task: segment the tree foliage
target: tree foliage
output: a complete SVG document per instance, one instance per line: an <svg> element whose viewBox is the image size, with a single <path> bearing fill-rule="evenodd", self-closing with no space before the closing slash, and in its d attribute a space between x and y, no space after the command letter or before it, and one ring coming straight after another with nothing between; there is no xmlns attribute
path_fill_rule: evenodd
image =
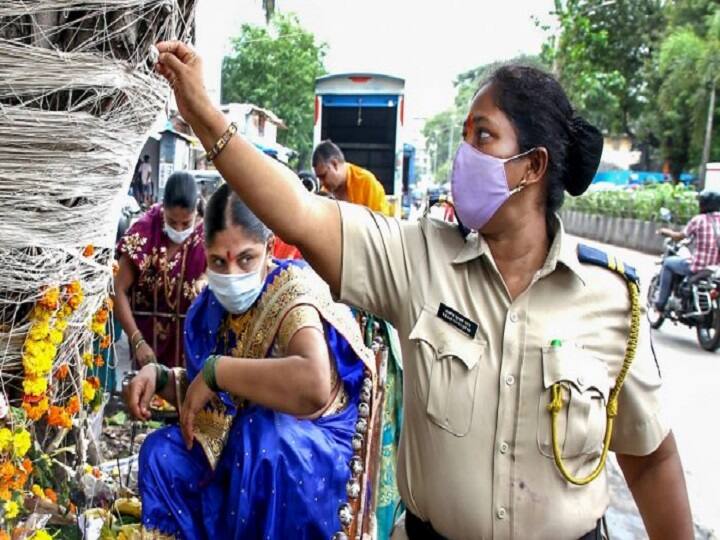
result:
<svg viewBox="0 0 720 540"><path fill-rule="evenodd" d="M660 134L663 153L670 163L673 176L677 176L684 168L699 164L704 139L711 85L717 83L720 67L720 7L715 14L702 18L704 24L686 24L670 30L659 52L657 64L660 81L657 97L657 130ZM712 154L720 158L720 137L715 137L715 144L711 148Z"/></svg>
<svg viewBox="0 0 720 540"><path fill-rule="evenodd" d="M660 44L665 21L662 0L555 0L555 10L560 26L559 35L550 38L543 49L543 58L554 67L573 104L586 118L606 132L627 135L635 139L636 122L647 102L645 68Z"/></svg>
<svg viewBox="0 0 720 540"><path fill-rule="evenodd" d="M648 167L649 155L657 153L676 178L682 171L695 168L699 163L707 115L710 83L720 70L720 38L720 7L716 0L555 0L555 11L559 24L557 33L549 37L543 48L542 57L553 66L576 108L592 122L611 135L627 135L645 155L644 165ZM720 160L720 137L715 135L711 156Z"/></svg>
<svg viewBox="0 0 720 540"><path fill-rule="evenodd" d="M325 73L324 62L327 46L316 41L314 35L302 28L296 16L291 14L275 14L269 28L243 24L239 35L233 41L233 53L223 61L222 78L222 102L251 103L271 110L284 120L289 129L280 131L279 142L299 152L300 165L307 165L312 148L315 79Z"/></svg>

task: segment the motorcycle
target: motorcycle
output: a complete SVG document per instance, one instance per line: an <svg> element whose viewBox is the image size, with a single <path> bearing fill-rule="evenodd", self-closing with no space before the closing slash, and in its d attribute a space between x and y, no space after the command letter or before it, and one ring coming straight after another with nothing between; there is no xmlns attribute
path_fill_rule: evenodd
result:
<svg viewBox="0 0 720 540"><path fill-rule="evenodd" d="M659 312L654 308L660 291L660 279L663 261L670 256L682 256L689 259L690 253L687 240L676 242L668 238L664 245L664 252L658 264L660 269L651 280L647 295L647 310L649 323L653 329L659 329L666 320L696 329L698 342L702 348L708 351L716 351L720 346L720 267L710 267L684 278L675 277L670 297L663 312Z"/></svg>

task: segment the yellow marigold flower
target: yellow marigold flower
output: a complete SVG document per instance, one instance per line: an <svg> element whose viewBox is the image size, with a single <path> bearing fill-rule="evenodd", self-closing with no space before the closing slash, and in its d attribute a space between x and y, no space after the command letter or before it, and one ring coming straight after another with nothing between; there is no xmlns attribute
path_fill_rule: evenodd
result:
<svg viewBox="0 0 720 540"><path fill-rule="evenodd" d="M85 353L82 356L84 364L89 368L94 366L94 357L91 353L87 352Z"/></svg>
<svg viewBox="0 0 720 540"><path fill-rule="evenodd" d="M84 379L82 384L83 396L83 402L88 403L92 402L95 397L96 390L90 382Z"/></svg>
<svg viewBox="0 0 720 540"><path fill-rule="evenodd" d="M8 501L4 503L4 517L7 519L12 519L16 518L19 514L19 507L17 503L13 501Z"/></svg>
<svg viewBox="0 0 720 540"><path fill-rule="evenodd" d="M15 455L20 458L24 457L30 448L32 443L30 434L26 429L21 429L14 434L13 441L13 446Z"/></svg>
<svg viewBox="0 0 720 540"><path fill-rule="evenodd" d="M47 531L43 530L38 530L28 539L31 540L53 540L53 538Z"/></svg>
<svg viewBox="0 0 720 540"><path fill-rule="evenodd" d="M0 431L0 453L8 450L13 439L11 430L7 428L2 428Z"/></svg>
<svg viewBox="0 0 720 540"><path fill-rule="evenodd" d="M34 484L31 489L31 492L36 496L40 498L44 498L45 496L43 489L37 484Z"/></svg>
<svg viewBox="0 0 720 540"><path fill-rule="evenodd" d="M58 319L55 323L55 328L60 331L63 332L67 329L68 324L66 320L62 319Z"/></svg>
<svg viewBox="0 0 720 540"><path fill-rule="evenodd" d="M73 310L68 304L64 304L58 313L58 317L60 320L64 320L72 314Z"/></svg>
<svg viewBox="0 0 720 540"><path fill-rule="evenodd" d="M45 320L41 320L34 323L30 329L28 336L31 340L35 340L38 341L46 338L50 332L50 328L49 323Z"/></svg>
<svg viewBox="0 0 720 540"><path fill-rule="evenodd" d="M63 340L63 333L61 330L55 329L51 329L49 335L49 340L52 344L57 345L61 344Z"/></svg>
<svg viewBox="0 0 720 540"><path fill-rule="evenodd" d="M105 324L100 322L94 321L92 322L91 329L94 334L105 336Z"/></svg>
<svg viewBox="0 0 720 540"><path fill-rule="evenodd" d="M29 377L37 377L46 375L52 369L52 359L48 359L46 355L41 351L34 354L27 353L23 355L23 366L25 371L25 375Z"/></svg>
<svg viewBox="0 0 720 540"><path fill-rule="evenodd" d="M42 395L46 392L48 387L48 383L45 378L37 377L27 377L23 382L23 387L24 393L29 395L38 396Z"/></svg>

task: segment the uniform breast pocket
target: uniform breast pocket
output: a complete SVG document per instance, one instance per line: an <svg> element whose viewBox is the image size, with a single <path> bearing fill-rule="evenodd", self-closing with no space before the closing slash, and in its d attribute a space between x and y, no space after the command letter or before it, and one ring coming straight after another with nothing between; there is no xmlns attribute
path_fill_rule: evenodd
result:
<svg viewBox="0 0 720 540"><path fill-rule="evenodd" d="M438 426L456 436L463 436L468 433L472 420L474 402L479 365L487 346L486 342L471 338L457 330L428 311L423 310L410 335L410 340L415 341L420 350L421 358L430 360L426 411L429 418Z"/></svg>
<svg viewBox="0 0 720 540"><path fill-rule="evenodd" d="M551 347L542 349L543 389L540 394L538 418L538 443L541 453L548 457L553 457L553 448L551 428L551 415L547 407L552 397L552 387L556 384L560 384L562 389L563 407L557 417L557 435L563 457L595 456L601 454L607 421L606 416L606 407L609 391L608 371L605 362L589 354L580 347L566 345L562 347Z"/></svg>

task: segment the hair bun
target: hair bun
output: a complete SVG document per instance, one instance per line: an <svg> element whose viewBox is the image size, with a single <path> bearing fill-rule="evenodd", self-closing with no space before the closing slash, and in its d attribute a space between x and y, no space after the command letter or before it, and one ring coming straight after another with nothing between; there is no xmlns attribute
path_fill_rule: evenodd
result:
<svg viewBox="0 0 720 540"><path fill-rule="evenodd" d="M574 116L570 121L569 129L570 135L570 141L567 158L567 172L565 186L566 191L574 196L582 195L592 182L599 166L603 150L604 140L602 133L594 126L579 116Z"/></svg>

